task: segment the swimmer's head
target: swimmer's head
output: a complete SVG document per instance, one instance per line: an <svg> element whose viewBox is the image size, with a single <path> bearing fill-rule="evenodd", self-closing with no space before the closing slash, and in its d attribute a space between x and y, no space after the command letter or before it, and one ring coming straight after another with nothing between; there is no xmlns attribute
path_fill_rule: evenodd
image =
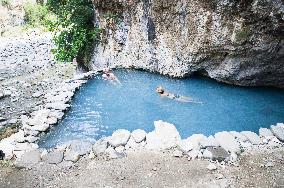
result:
<svg viewBox="0 0 284 188"><path fill-rule="evenodd" d="M164 92L164 88L160 86L156 88L156 92L160 94L163 94Z"/></svg>

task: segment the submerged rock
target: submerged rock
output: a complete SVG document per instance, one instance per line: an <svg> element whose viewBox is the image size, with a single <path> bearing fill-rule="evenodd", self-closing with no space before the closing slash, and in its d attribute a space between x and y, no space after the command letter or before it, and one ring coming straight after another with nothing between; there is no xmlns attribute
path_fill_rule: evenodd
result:
<svg viewBox="0 0 284 188"><path fill-rule="evenodd" d="M120 129L118 130L117 130L113 133L111 137L109 137L108 141L111 146L116 147L121 146L125 146L127 143L131 135L131 134L128 130Z"/></svg>
<svg viewBox="0 0 284 188"><path fill-rule="evenodd" d="M177 146L178 143L181 139L179 133L174 125L166 122L160 121L155 121L154 124L155 128L154 131L147 134L146 139L147 143L145 147L147 148L145 149L156 150L163 150L171 148Z"/></svg>

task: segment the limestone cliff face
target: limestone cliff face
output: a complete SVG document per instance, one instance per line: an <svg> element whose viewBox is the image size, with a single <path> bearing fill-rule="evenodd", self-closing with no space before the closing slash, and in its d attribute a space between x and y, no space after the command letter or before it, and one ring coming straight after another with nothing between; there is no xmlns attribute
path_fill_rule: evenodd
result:
<svg viewBox="0 0 284 188"><path fill-rule="evenodd" d="M164 0L94 0L96 15L95 21L98 26L104 29L101 42L96 48L93 61L92 68L105 66L132 67L153 71L176 77L182 77L197 73L203 74L222 82L240 85L260 85L284 87L284 31L284 3L280 0Z"/></svg>

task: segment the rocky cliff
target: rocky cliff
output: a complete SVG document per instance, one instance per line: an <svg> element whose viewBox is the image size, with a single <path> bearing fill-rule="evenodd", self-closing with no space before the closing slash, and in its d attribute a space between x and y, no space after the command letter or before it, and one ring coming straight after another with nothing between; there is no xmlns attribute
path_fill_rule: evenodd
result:
<svg viewBox="0 0 284 188"><path fill-rule="evenodd" d="M93 62L91 68L106 66L131 67L157 72L176 77L184 77L195 73L205 75L220 81L232 84L253 86L258 85L275 86L279 87L284 86L284 31L284 3L280 0L179 0L175 1L169 0L94 0L95 11L96 15L95 22L103 31L101 42L96 47Z"/></svg>

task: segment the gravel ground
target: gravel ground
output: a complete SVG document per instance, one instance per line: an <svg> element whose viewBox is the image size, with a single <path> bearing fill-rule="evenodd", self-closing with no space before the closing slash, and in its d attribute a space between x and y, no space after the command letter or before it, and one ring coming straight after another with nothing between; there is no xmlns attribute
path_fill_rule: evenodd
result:
<svg viewBox="0 0 284 188"><path fill-rule="evenodd" d="M243 154L235 165L229 164L222 165L216 163L217 169L211 171L206 168L210 162L205 160L200 160L188 161L187 158L176 158L165 153L138 152L129 154L126 158L111 160L102 157L93 159L85 158L74 164L67 162L63 162L59 166L42 163L30 170L18 169L8 166L1 168L0 173L0 187L73 187L131 187L284 187L284 152L282 148L276 151L265 153L257 151Z"/></svg>

